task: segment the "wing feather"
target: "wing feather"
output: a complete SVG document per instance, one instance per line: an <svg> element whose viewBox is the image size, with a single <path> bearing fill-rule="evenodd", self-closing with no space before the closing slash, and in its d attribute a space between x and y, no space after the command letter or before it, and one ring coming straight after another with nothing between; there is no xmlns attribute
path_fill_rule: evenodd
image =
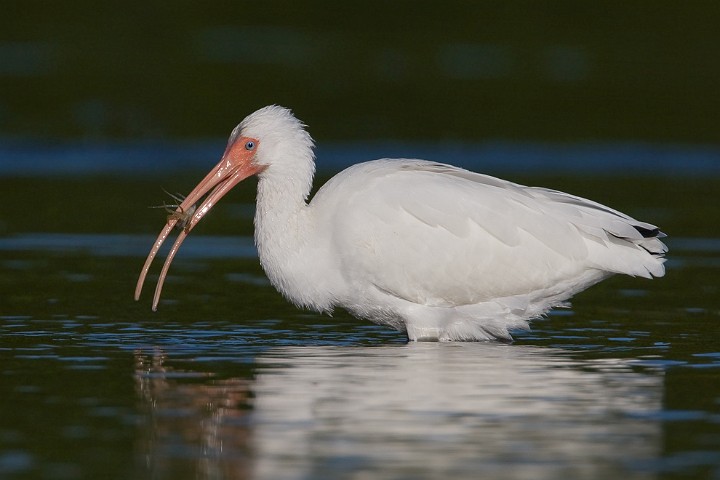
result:
<svg viewBox="0 0 720 480"><path fill-rule="evenodd" d="M649 250L664 251L660 240L644 238L643 233L657 228L597 203L557 191L521 185L442 164L415 160L380 160L357 165L341 173L319 191L312 203L323 204L323 198L342 199L340 204L324 210L336 227L332 237L337 251L342 252L343 271L352 272L351 277L372 283L379 289L415 303L438 306L454 306L474 304L496 298L529 293L581 276L590 268L645 276L662 274L662 262L655 259L651 266L646 259L634 260L638 250L650 259ZM620 250L628 250L627 256L617 255ZM652 245L652 249L642 249L643 243Z"/></svg>

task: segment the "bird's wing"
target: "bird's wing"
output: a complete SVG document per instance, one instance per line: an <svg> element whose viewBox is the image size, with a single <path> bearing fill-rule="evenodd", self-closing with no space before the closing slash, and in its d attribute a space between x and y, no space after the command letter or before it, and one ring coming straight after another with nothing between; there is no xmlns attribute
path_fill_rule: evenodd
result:
<svg viewBox="0 0 720 480"><path fill-rule="evenodd" d="M643 239L642 234L631 225L630 218L596 203L550 190L531 188L442 164L412 160L381 160L357 165L341 173L319 191L315 199L332 231L333 250L340 256L344 271L398 297L423 305L452 306L475 304L501 297L530 293L581 275L588 268L601 268L594 257L598 245L618 244L618 239ZM332 199L333 208L323 208ZM640 224L642 228L653 229L652 225Z"/></svg>

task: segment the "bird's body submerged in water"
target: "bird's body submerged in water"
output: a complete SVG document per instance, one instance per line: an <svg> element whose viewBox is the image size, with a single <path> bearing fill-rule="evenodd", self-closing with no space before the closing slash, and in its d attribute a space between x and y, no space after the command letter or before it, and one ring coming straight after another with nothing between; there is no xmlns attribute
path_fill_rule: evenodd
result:
<svg viewBox="0 0 720 480"><path fill-rule="evenodd" d="M246 117L232 133L222 160L179 206L183 213L202 201L184 227L164 264L152 307L156 308L166 271L185 236L226 192L249 175L258 175L255 239L261 264L273 285L295 305L327 313L340 306L357 316L407 332L409 340L511 340L509 330L527 328L528 321L563 303L573 295L615 273L649 278L663 276L665 247L660 229L590 200L545 188L528 187L447 165L420 160L385 159L366 162L348 168L328 181L308 203L315 167L312 139L303 126L285 107L268 106ZM138 298L150 264L177 220L170 219L147 259L135 291Z"/></svg>

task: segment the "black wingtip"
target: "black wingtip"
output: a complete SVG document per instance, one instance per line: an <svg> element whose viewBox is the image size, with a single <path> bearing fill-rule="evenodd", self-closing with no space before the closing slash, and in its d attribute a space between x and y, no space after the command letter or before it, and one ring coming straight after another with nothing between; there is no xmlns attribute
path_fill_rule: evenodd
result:
<svg viewBox="0 0 720 480"><path fill-rule="evenodd" d="M660 229L656 227L657 228L650 229L635 225L632 226L645 238L653 238L664 237L665 235Z"/></svg>

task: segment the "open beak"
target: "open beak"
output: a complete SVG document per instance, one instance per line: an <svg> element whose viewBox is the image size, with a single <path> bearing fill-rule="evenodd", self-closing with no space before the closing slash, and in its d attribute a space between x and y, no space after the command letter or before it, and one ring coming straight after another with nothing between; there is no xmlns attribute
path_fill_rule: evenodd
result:
<svg viewBox="0 0 720 480"><path fill-rule="evenodd" d="M166 259L159 277L152 303L152 310L156 311L164 282L173 259L187 235L225 194L241 181L250 176L261 172L265 168L252 163L259 144L258 140L240 136L226 150L221 160L192 191L169 217L167 223L158 236L146 260L139 277L135 291L135 300L139 299L146 276L153 261L167 237L176 225L182 228ZM204 197L198 208L191 209ZM191 216L185 212L192 212Z"/></svg>

